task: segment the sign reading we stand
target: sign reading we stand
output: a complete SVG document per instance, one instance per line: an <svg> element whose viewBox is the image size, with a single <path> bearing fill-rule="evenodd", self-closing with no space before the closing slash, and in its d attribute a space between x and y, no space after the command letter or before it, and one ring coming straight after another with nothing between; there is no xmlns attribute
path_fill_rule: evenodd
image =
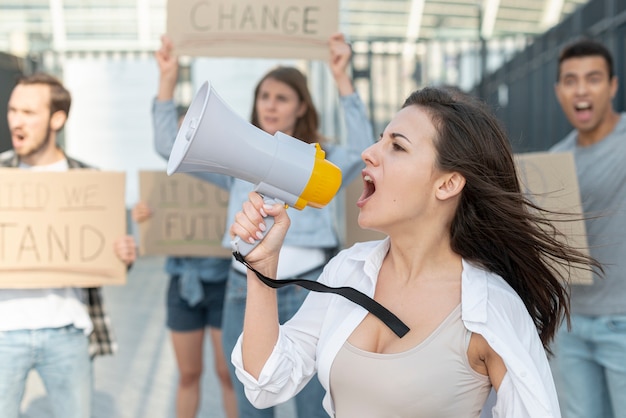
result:
<svg viewBox="0 0 626 418"><path fill-rule="evenodd" d="M76 287L91 287L112 284L117 285L126 283L126 266L114 255L114 241L126 234L126 213L124 192L125 173L90 170L72 170L65 172L39 172L9 168L0 170L0 288L47 288L71 286Z"/></svg>

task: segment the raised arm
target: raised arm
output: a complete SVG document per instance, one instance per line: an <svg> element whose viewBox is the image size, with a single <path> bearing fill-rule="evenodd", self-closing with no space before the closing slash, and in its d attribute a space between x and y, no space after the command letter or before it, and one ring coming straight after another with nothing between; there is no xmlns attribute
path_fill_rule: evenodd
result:
<svg viewBox="0 0 626 418"><path fill-rule="evenodd" d="M174 101L174 94L177 82L179 65L177 56L174 52L173 44L167 36L163 35L161 39L161 48L154 53L159 69L159 84L156 97L154 101L152 110L154 137L154 147L158 154L165 159L169 159L179 128L179 119ZM200 173L191 173L193 176L212 183L228 191L232 183L231 177L213 173L198 172Z"/></svg>
<svg viewBox="0 0 626 418"><path fill-rule="evenodd" d="M244 369L257 379L278 340L279 326L276 290L269 287L262 283L252 271L248 270L247 277L247 293L242 342L242 353ZM252 243L257 240L265 229L264 216L274 216L275 223L265 237L246 257L246 261L260 273L271 278L275 278L277 271L279 252L290 224L285 207L279 204L265 205L261 196L254 192L249 194L249 201L245 202L241 211L236 214L234 222L230 229L231 236L239 236L242 240Z"/></svg>
<svg viewBox="0 0 626 418"><path fill-rule="evenodd" d="M157 100L162 101L173 100L175 88L177 83L179 65L178 62L178 57L174 54L172 41L164 34L161 38L161 48L155 52L155 58L159 67L159 85L158 89Z"/></svg>
<svg viewBox="0 0 626 418"><path fill-rule="evenodd" d="M350 45L346 43L344 35L341 33L334 33L329 40L329 60L328 64L338 89L340 96L347 96L353 94L355 91L350 77L348 73L348 69L352 53Z"/></svg>
<svg viewBox="0 0 626 418"><path fill-rule="evenodd" d="M328 64L338 89L340 98L341 109L347 132L345 144L326 146L327 158L341 169L343 177L342 187L348 186L351 181L359 174L364 166L361 157L362 151L374 143L374 137L371 125L364 105L354 88L348 69L352 53L350 45L346 43L344 35L340 33L336 33L329 38L329 59Z"/></svg>
<svg viewBox="0 0 626 418"><path fill-rule="evenodd" d="M156 99L153 104L153 115L154 145L157 152L165 159L169 158L170 153L174 143L178 129L178 117L174 101L174 94L177 82L179 65L178 58L173 51L173 45L170 39L164 34L161 38L161 47L155 52L154 56L159 68L159 82Z"/></svg>

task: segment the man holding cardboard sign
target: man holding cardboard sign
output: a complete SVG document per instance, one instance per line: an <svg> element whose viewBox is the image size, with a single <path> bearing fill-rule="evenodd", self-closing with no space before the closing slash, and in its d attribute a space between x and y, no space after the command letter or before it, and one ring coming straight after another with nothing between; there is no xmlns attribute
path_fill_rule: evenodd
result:
<svg viewBox="0 0 626 418"><path fill-rule="evenodd" d="M85 418L91 415L92 368L90 356L114 353L115 346L103 307L100 288L79 288L66 286L57 288L13 289L0 289L0 394L0 409L3 417L17 418L28 372L32 369L37 370L47 390L54 418ZM39 73L20 79L12 92L8 107L8 122L12 137L13 150L0 154L0 166L35 171L56 172L89 168L83 163L67 156L57 145L57 134L66 122L71 102L70 94L57 79L47 74ZM129 266L135 259L135 247L133 237L125 236L115 240L113 251L122 264Z"/></svg>
<svg viewBox="0 0 626 418"><path fill-rule="evenodd" d="M556 152L573 151L580 190L583 209L587 217L586 226L591 255L604 266L604 277L595 276L592 285L573 285L571 292L571 331L564 325L557 335L553 368L563 414L567 418L590 417L626 417L626 319L626 164L626 113L619 114L614 110L611 102L617 91L617 77L614 73L612 56L606 47L592 40L581 40L565 47L560 54L555 92L565 115L575 130L551 149Z"/></svg>

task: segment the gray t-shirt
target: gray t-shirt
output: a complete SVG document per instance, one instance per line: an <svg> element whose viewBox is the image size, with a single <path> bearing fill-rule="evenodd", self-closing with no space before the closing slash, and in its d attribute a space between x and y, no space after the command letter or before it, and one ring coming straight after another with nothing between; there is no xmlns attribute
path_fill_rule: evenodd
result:
<svg viewBox="0 0 626 418"><path fill-rule="evenodd" d="M626 313L626 113L622 113L619 121L614 130L602 140L592 145L583 147L577 145L577 131L573 131L561 141L551 148L552 152L573 152L575 161L583 209L586 215L594 218L586 221L586 228L591 255L603 264L605 271L605 278L594 276L593 285L574 285L572 289L571 313L594 316Z"/></svg>

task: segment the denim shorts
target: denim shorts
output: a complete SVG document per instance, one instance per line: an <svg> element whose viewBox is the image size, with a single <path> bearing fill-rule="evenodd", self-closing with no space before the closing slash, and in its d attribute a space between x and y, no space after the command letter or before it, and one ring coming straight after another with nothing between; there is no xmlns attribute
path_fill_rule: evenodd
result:
<svg viewBox="0 0 626 418"><path fill-rule="evenodd" d="M208 283L201 283L203 288L204 296L202 300L194 306L189 306L188 302L180 297L179 276L171 276L167 297L167 317L166 321L167 327L173 331L181 332L198 330L207 327L221 329L226 282Z"/></svg>

